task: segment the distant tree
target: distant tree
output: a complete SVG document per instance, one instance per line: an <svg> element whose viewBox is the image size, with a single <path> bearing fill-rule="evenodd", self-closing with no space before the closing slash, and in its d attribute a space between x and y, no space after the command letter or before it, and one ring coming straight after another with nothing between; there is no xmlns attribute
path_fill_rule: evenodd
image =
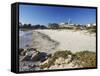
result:
<svg viewBox="0 0 100 76"><path fill-rule="evenodd" d="M29 24L28 23L28 27L31 27L33 25Z"/></svg>
<svg viewBox="0 0 100 76"><path fill-rule="evenodd" d="M40 24L38 24L34 26L35 29L39 29L40 28Z"/></svg>
<svg viewBox="0 0 100 76"><path fill-rule="evenodd" d="M38 25L26 24L22 24L24 25L20 24L20 28L31 29L46 29L48 28L44 25L36 24Z"/></svg>
<svg viewBox="0 0 100 76"><path fill-rule="evenodd" d="M68 22L65 22L65 24L68 24Z"/></svg>
<svg viewBox="0 0 100 76"><path fill-rule="evenodd" d="M53 29L54 28L55 29L59 28L59 25L56 23L50 23L49 22L48 27Z"/></svg>
<svg viewBox="0 0 100 76"><path fill-rule="evenodd" d="M24 24L23 27L27 27L27 24Z"/></svg>
<svg viewBox="0 0 100 76"><path fill-rule="evenodd" d="M41 29L46 29L48 28L44 25L41 25Z"/></svg>

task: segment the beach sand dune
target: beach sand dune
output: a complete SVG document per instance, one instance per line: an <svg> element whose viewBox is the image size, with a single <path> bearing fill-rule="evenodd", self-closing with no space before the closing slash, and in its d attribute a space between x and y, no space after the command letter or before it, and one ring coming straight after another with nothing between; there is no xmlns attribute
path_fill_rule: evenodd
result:
<svg viewBox="0 0 100 76"><path fill-rule="evenodd" d="M46 35L48 35L48 37L51 37L49 38L55 41L59 42L59 44L57 48L56 46L56 50L69 50L73 52L82 51L86 50L90 51L94 51L95 53L96 49L96 38L95 34L90 34L83 30L84 31L80 31L68 30L34 30L36 31ZM53 50L51 50L51 52L56 52ZM40 41L41 43L41 39L37 39ZM51 44L49 42L45 44ZM46 41L42 42L45 43L45 42Z"/></svg>

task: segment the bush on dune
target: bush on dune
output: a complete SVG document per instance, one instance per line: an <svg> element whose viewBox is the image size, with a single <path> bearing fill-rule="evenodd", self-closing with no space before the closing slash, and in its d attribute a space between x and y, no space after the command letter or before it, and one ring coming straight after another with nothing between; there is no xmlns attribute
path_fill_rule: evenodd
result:
<svg viewBox="0 0 100 76"><path fill-rule="evenodd" d="M84 67L96 67L96 53L95 52L83 51L81 52L79 52L75 53L76 56L78 60L82 61L81 62L80 64ZM82 62L83 62L83 63L82 64Z"/></svg>
<svg viewBox="0 0 100 76"><path fill-rule="evenodd" d="M88 33L96 33L96 29L92 29L88 31L90 32Z"/></svg>
<svg viewBox="0 0 100 76"><path fill-rule="evenodd" d="M91 26L93 27L88 27L86 28L87 30L90 34L95 33L96 33L96 26Z"/></svg>
<svg viewBox="0 0 100 76"><path fill-rule="evenodd" d="M72 60L76 61L76 64L82 65L83 68L88 67L96 67L96 53L95 52L85 51L84 51L73 53L70 51L67 50L63 51L58 51L53 54L49 59L48 63L46 63L43 65L41 65L42 70L44 68L48 68L53 65L54 65L55 60L60 57L62 57L66 59L67 57L68 59L68 55L71 55L72 56ZM77 61L78 59L78 63Z"/></svg>
<svg viewBox="0 0 100 76"><path fill-rule="evenodd" d="M45 68L49 68L50 66L54 65L55 60L60 57L67 58L69 56L67 55L72 55L72 52L70 51L64 50L66 51L58 51L53 54L53 56L51 56L49 62L44 64L45 65L41 65L41 69Z"/></svg>
<svg viewBox="0 0 100 76"><path fill-rule="evenodd" d="M67 50L63 51L58 51L54 53L53 58L56 59L60 57L67 58L69 56L67 55L72 55L72 52Z"/></svg>

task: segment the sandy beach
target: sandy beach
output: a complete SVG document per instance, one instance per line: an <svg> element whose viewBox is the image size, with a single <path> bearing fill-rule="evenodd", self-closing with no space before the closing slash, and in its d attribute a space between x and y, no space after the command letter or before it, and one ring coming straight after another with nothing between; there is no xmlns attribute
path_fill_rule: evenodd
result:
<svg viewBox="0 0 100 76"><path fill-rule="evenodd" d="M96 45L95 42L96 44L96 39L95 34L90 34L85 31L81 31L67 30L36 30L34 31L40 32L47 35L52 39L58 42L59 42L59 46L55 49L58 50L66 50L66 49L71 51L74 52L87 50L90 51L94 51L95 53L96 49ZM52 49L51 51L53 52Z"/></svg>

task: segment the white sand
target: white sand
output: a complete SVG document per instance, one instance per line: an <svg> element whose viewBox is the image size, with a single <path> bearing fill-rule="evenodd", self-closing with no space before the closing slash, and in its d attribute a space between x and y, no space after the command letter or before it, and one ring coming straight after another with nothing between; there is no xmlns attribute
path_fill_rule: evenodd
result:
<svg viewBox="0 0 100 76"><path fill-rule="evenodd" d="M95 34L90 34L85 32L87 31L80 31L66 30L34 30L42 33L43 33L47 35L52 39L57 41L61 44L57 47L57 50L67 50L65 49L70 50L73 52L86 50L90 51L94 51L95 53L96 49L96 38Z"/></svg>

